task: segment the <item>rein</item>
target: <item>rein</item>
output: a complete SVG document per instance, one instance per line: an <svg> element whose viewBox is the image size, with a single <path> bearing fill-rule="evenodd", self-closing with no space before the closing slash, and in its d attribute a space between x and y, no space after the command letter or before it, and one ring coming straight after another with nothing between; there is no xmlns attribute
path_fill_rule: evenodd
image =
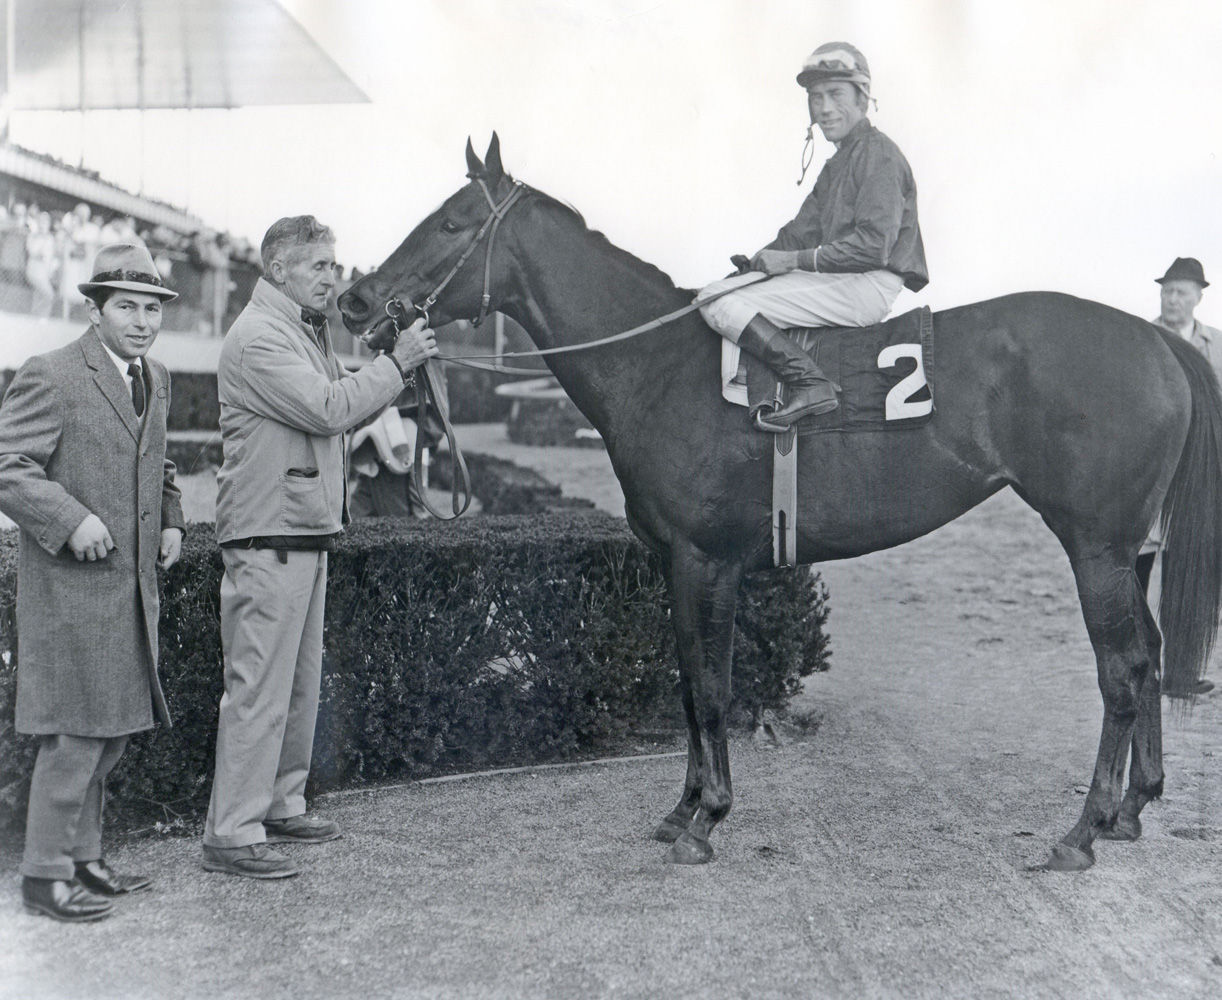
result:
<svg viewBox="0 0 1222 1000"><path fill-rule="evenodd" d="M432 365L427 361L410 373L411 384L415 385L417 410L416 415L417 428L412 469L413 482L423 505L431 515L443 521L456 519L466 511L472 499L470 476L449 418L446 398L436 383L437 374ZM422 476L424 440L423 430L427 420L430 404L436 412L448 442L451 459L451 507L453 514L449 517L433 507L427 496ZM394 328L396 338L410 324L403 303L396 298L386 304L386 312Z"/></svg>
<svg viewBox="0 0 1222 1000"><path fill-rule="evenodd" d="M441 293L461 270L487 235L488 241L485 257L484 284L479 314L470 322L478 327L486 317L490 303L491 263L496 232L508 211L530 187L515 179L512 190L500 203L496 203L484 179L475 177L491 210L488 217L450 270L421 305L410 304L428 322L429 312ZM539 374L538 370L509 368L504 366L467 364L479 361L494 361L504 358L539 357L590 349L645 334L673 322L706 304L743 286L739 285L706 297L626 331L588 342L544 349L497 354L444 356L438 355L440 361L501 373L526 374ZM386 314L394 323L396 335L401 331L400 321L406 312L405 304L395 295L385 303ZM772 276L760 273L756 280L766 280Z"/></svg>

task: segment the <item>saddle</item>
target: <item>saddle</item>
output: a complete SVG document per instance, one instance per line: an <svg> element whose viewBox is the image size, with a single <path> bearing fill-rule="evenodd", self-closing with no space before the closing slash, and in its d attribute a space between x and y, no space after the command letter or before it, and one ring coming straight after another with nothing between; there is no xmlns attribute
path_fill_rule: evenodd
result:
<svg viewBox="0 0 1222 1000"><path fill-rule="evenodd" d="M873 431L916 426L930 419L934 411L934 342L932 316L928 307L921 307L872 327L857 328L789 329L786 334L807 352L828 377L841 386L840 406L832 412L804 418L795 425L799 435L827 432ZM781 385L768 368L726 340L722 346L722 395L728 402L747 407L750 415L774 408L781 397Z"/></svg>
<svg viewBox="0 0 1222 1000"><path fill-rule="evenodd" d="M774 439L773 498L773 557L775 566L797 566L797 437L803 435L826 432L878 431L920 426L934 415L934 349L932 315L928 307L921 307L878 325L862 328L789 329L785 333L807 352L828 377L841 386L840 405L835 411L803 418L783 433L769 432ZM769 369L728 341L722 341L722 395L729 402L746 407L754 421L783 402L782 386Z"/></svg>

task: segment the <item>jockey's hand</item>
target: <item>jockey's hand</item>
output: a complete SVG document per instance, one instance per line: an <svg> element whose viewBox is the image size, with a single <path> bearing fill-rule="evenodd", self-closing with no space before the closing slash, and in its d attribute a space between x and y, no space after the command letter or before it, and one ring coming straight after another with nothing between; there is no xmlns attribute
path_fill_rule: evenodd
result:
<svg viewBox="0 0 1222 1000"><path fill-rule="evenodd" d="M751 260L746 255L740 254L735 254L730 259L732 264L736 269L736 274L743 274L751 270Z"/></svg>
<svg viewBox="0 0 1222 1000"><path fill-rule="evenodd" d="M433 330L426 327L425 317L420 317L400 333L391 353L405 371L418 367L429 358L438 354L438 350Z"/></svg>
<svg viewBox="0 0 1222 1000"><path fill-rule="evenodd" d="M799 253L795 251L788 251L764 249L757 252L750 262L750 269L772 275L782 274L799 269Z"/></svg>

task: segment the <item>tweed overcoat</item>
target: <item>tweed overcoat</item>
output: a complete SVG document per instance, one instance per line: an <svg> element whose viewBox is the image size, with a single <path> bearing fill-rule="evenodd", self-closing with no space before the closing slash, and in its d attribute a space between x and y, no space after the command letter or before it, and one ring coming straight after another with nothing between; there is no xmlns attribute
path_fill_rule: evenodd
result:
<svg viewBox="0 0 1222 1000"><path fill-rule="evenodd" d="M156 670L159 603L156 570L162 528L185 527L173 464L164 458L170 378L163 364L145 357L149 389L143 422L136 417L129 388L92 327L74 343L27 361L15 376L0 406L0 509L20 527L17 601L18 649L16 729L22 733L112 737L152 728L155 714L168 727L171 721ZM105 560L78 562L65 542L89 512L98 516L108 529L116 547Z"/></svg>

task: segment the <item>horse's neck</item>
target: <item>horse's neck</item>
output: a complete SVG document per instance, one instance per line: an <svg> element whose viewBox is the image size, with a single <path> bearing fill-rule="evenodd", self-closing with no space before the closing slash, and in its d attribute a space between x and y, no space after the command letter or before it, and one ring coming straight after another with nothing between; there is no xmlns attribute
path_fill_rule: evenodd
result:
<svg viewBox="0 0 1222 1000"><path fill-rule="evenodd" d="M689 298L657 270L609 244L599 233L553 221L544 237L532 233L530 252L524 249L516 255L520 268L515 291L501 308L523 327L540 349L587 343L634 328L689 303ZM693 359L692 344L700 339L693 329L700 325L699 315L687 317L660 330L592 350L568 352L547 357L549 366L573 401L608 440L615 437L625 419L629 419L636 408L626 404L649 393L651 388Z"/></svg>

